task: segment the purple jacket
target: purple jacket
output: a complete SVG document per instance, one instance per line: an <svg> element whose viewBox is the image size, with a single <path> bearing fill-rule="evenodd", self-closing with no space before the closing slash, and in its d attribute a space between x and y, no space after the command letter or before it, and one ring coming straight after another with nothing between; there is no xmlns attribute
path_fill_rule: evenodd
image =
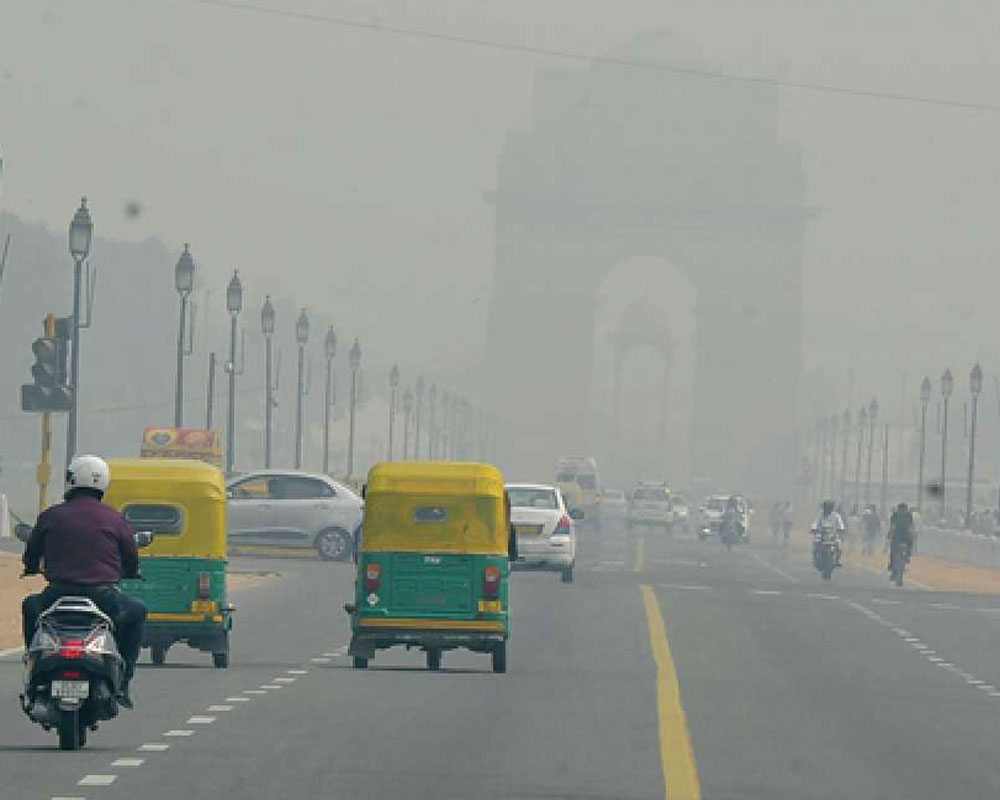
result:
<svg viewBox="0 0 1000 800"><path fill-rule="evenodd" d="M133 531L121 513L86 494L77 494L69 500L49 508L40 514L25 549L23 560L26 573L38 573L40 565L48 582L79 585L112 584L124 578L138 577L139 557Z"/></svg>

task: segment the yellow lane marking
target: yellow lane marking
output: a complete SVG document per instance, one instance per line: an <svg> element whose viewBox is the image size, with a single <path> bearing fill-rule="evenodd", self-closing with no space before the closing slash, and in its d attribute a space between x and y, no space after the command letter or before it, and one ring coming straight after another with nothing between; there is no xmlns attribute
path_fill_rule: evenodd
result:
<svg viewBox="0 0 1000 800"><path fill-rule="evenodd" d="M644 537L640 536L637 541L635 559L633 569L634 572L641 572L644 566Z"/></svg>
<svg viewBox="0 0 1000 800"><path fill-rule="evenodd" d="M677 675L667 639L666 627L653 589L644 583L641 588L648 623L650 640L657 669L657 697L661 762L664 776L666 800L701 800L701 788L685 714L683 708Z"/></svg>

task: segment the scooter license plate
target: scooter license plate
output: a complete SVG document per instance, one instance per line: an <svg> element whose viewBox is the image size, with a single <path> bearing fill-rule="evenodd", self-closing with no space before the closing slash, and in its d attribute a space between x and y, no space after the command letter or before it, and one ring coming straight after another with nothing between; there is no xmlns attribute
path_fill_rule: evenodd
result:
<svg viewBox="0 0 1000 800"><path fill-rule="evenodd" d="M60 698L85 699L89 697L89 682L85 681L73 681L57 680L51 682L51 696L54 698Z"/></svg>

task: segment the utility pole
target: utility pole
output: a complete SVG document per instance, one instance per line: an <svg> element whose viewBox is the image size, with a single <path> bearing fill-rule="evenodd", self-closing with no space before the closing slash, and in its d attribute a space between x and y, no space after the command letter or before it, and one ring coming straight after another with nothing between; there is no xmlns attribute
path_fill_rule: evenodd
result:
<svg viewBox="0 0 1000 800"><path fill-rule="evenodd" d="M213 430L214 414L215 381L216 365L216 353L212 351L209 355L209 365L207 387L206 420L206 429Z"/></svg>

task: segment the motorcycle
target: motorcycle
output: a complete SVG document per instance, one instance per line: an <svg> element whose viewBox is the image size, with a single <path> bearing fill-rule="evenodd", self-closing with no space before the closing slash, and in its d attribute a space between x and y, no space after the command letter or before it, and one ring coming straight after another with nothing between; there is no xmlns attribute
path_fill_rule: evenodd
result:
<svg viewBox="0 0 1000 800"><path fill-rule="evenodd" d="M721 526L720 533L720 539L728 551L732 550L733 545L744 541L744 536L741 526L738 522L724 520Z"/></svg>
<svg viewBox="0 0 1000 800"><path fill-rule="evenodd" d="M22 709L29 718L47 730L57 729L60 750L76 750L85 745L88 731L96 730L99 722L117 717L124 665L115 641L112 621L90 598L67 596L59 599L40 615L35 635L25 655L25 685L21 700Z"/></svg>
<svg viewBox="0 0 1000 800"><path fill-rule="evenodd" d="M838 566L840 545L838 535L831 526L824 525L813 531L813 559L815 568L821 573L824 580L831 580L833 571Z"/></svg>

